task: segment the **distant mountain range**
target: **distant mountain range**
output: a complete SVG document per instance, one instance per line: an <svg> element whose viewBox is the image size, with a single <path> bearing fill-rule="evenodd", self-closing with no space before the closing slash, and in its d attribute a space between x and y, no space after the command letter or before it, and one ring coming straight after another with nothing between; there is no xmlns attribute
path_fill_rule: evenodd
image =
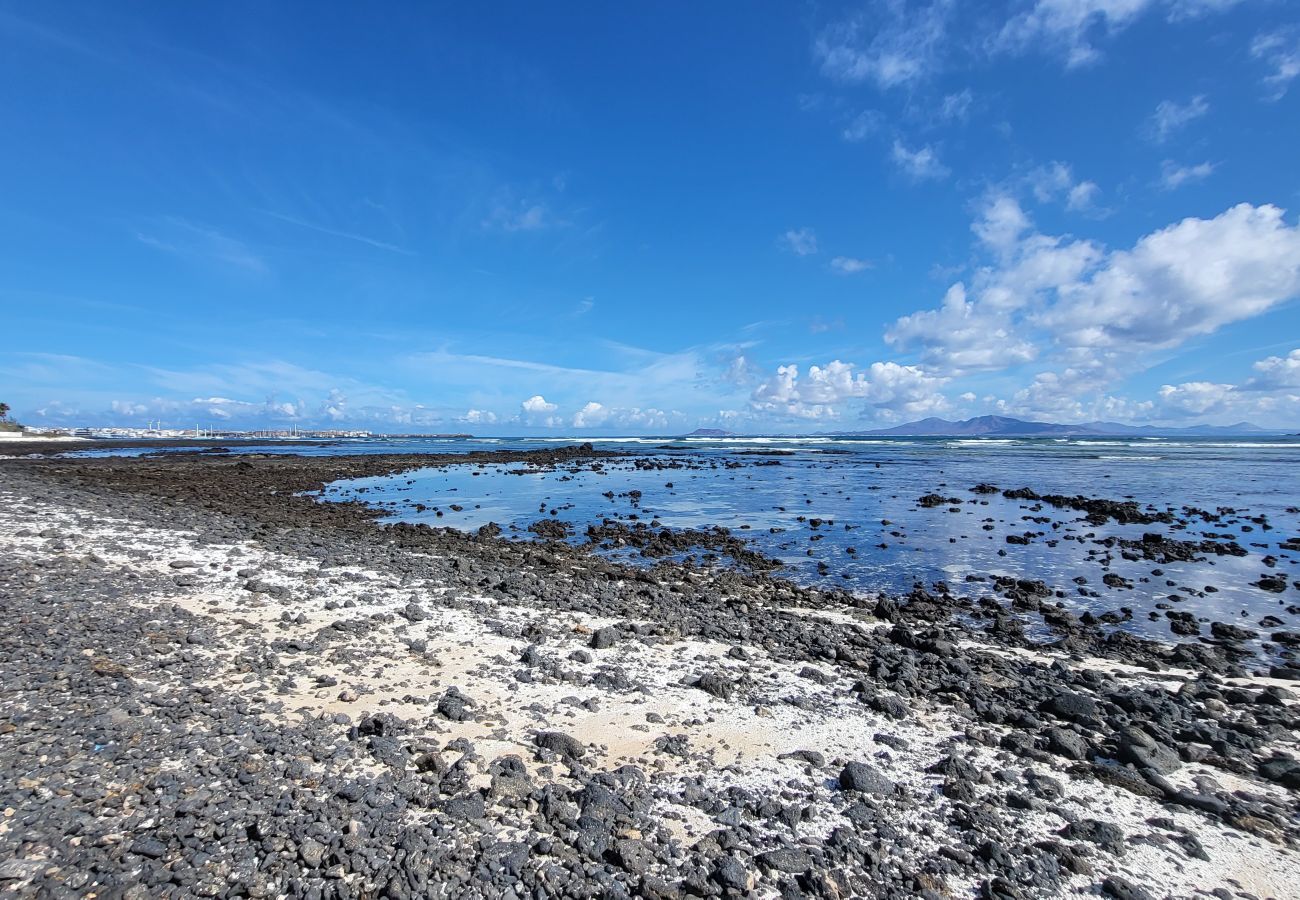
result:
<svg viewBox="0 0 1300 900"><path fill-rule="evenodd" d="M830 434L848 436L1113 436L1175 435L1198 436L1244 435L1270 433L1254 425L1246 422L1225 426L1197 425L1179 428L1150 426L1134 426L1111 422L1095 422L1072 424L1027 421L1008 417L989 415L959 421L953 421L932 417L885 429L834 432Z"/></svg>
<svg viewBox="0 0 1300 900"><path fill-rule="evenodd" d="M735 436L736 433L720 429L704 428L699 428L683 436L688 437L728 437Z"/></svg>

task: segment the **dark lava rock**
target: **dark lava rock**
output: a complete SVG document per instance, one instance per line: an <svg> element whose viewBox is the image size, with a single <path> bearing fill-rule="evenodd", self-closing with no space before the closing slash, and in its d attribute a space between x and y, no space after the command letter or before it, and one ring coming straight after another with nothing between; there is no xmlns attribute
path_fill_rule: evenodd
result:
<svg viewBox="0 0 1300 900"><path fill-rule="evenodd" d="M734 683L727 677L717 673L706 673L699 678L695 684L697 688L721 699L729 699L732 695L734 688Z"/></svg>
<svg viewBox="0 0 1300 900"><path fill-rule="evenodd" d="M1153 769L1162 774L1167 774L1181 767L1182 761L1178 754L1173 750L1158 744L1152 739L1141 733L1131 733L1121 740L1118 749L1118 758L1121 762L1130 763L1139 769Z"/></svg>
<svg viewBox="0 0 1300 900"><path fill-rule="evenodd" d="M1153 896L1145 890L1118 876L1110 876L1103 881L1101 888L1103 893L1118 900L1154 900Z"/></svg>
<svg viewBox="0 0 1300 900"><path fill-rule="evenodd" d="M726 856L717 862L711 876L713 880L724 888L735 892L744 893L753 889L755 882L754 877L739 860L731 856Z"/></svg>
<svg viewBox="0 0 1300 900"><path fill-rule="evenodd" d="M472 713L469 708L473 703L456 688L452 687L447 690L439 701L437 708L438 714L452 721L466 721L472 718Z"/></svg>
<svg viewBox="0 0 1300 900"><path fill-rule="evenodd" d="M555 753L567 759L581 759L585 754L586 750L583 743L572 737L561 732L553 731L547 731L536 734L535 742L538 747Z"/></svg>
<svg viewBox="0 0 1300 900"><path fill-rule="evenodd" d="M622 638L622 632L617 626L609 625L596 630L592 635L590 643L591 648L599 650L607 649L615 645Z"/></svg>
<svg viewBox="0 0 1300 900"><path fill-rule="evenodd" d="M805 851L798 848L788 847L765 852L759 855L757 859L760 865L766 869L792 874L804 872L811 868L813 862L811 856Z"/></svg>
<svg viewBox="0 0 1300 900"><path fill-rule="evenodd" d="M1100 711L1096 701L1086 696L1077 693L1066 691L1061 691L1042 704L1041 709L1060 718L1077 722L1087 722L1097 720L1100 716Z"/></svg>
<svg viewBox="0 0 1300 900"><path fill-rule="evenodd" d="M788 759L798 760L806 763L816 768L822 768L825 764L825 758L823 754L817 751L801 749L786 753L780 754L778 758L783 760Z"/></svg>
<svg viewBox="0 0 1300 900"><path fill-rule="evenodd" d="M857 761L853 761L846 764L839 777L839 784L843 790L882 795L892 794L895 789L895 783L869 764Z"/></svg>
<svg viewBox="0 0 1300 900"><path fill-rule="evenodd" d="M1049 751L1060 756L1077 760L1086 760L1090 752L1089 742L1077 733L1064 728L1050 728L1046 733Z"/></svg>
<svg viewBox="0 0 1300 900"><path fill-rule="evenodd" d="M1265 574L1257 581L1252 584L1266 591L1277 593L1283 593L1287 588L1287 582L1285 577L1281 575L1271 574Z"/></svg>
<svg viewBox="0 0 1300 900"><path fill-rule="evenodd" d="M1256 637L1257 633L1250 629L1228 623L1215 622L1211 624L1211 634L1219 640L1232 641L1243 641L1250 640Z"/></svg>
<svg viewBox="0 0 1300 900"><path fill-rule="evenodd" d="M1287 756L1275 755L1258 766L1259 774L1269 780L1295 791L1300 791L1300 762Z"/></svg>
<svg viewBox="0 0 1300 900"><path fill-rule="evenodd" d="M1058 833L1063 837L1072 840L1084 840L1096 844L1106 851L1116 855L1121 855L1125 852L1124 831L1114 824L1092 819L1084 819L1066 826Z"/></svg>

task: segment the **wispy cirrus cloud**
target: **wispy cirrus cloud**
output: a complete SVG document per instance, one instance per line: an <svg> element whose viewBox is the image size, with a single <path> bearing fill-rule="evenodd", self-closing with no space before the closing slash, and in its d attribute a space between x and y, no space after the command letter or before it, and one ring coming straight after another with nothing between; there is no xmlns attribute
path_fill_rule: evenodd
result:
<svg viewBox="0 0 1300 900"><path fill-rule="evenodd" d="M860 258L844 256L835 256L830 263L831 267L836 273L847 275L855 274L872 269L874 264L869 260Z"/></svg>
<svg viewBox="0 0 1300 900"><path fill-rule="evenodd" d="M140 243L159 251L194 261L216 262L249 273L261 275L269 271L268 263L245 242L211 226L192 222L178 217L166 217L135 230L135 237Z"/></svg>
<svg viewBox="0 0 1300 900"><path fill-rule="evenodd" d="M1147 125L1148 132L1154 141L1163 143L1190 123L1208 114L1210 107L1204 95L1196 95L1184 103L1166 99L1158 104Z"/></svg>
<svg viewBox="0 0 1300 900"><path fill-rule="evenodd" d="M1175 190L1185 185L1205 180L1214 172L1216 166L1208 161L1193 165L1181 165L1171 160L1163 160L1159 182L1161 188L1167 191Z"/></svg>
<svg viewBox="0 0 1300 900"><path fill-rule="evenodd" d="M817 253L819 248L816 233L810 228L805 227L787 230L779 239L779 244L785 249L798 256L809 256Z"/></svg>
<svg viewBox="0 0 1300 900"><path fill-rule="evenodd" d="M279 221L319 233L339 238L390 252L411 256L416 255L415 251L398 245L376 239L363 234L338 229L282 213L264 209L259 211L264 215Z"/></svg>
<svg viewBox="0 0 1300 900"><path fill-rule="evenodd" d="M1242 0L1035 0L1031 6L1010 17L989 42L995 52L1024 53L1043 49L1063 55L1066 68L1075 68L1097 62L1103 56L1097 45L1098 39L1112 36L1123 31L1145 16L1156 11L1163 11L1169 22L1180 22L1227 10Z"/></svg>
<svg viewBox="0 0 1300 900"><path fill-rule="evenodd" d="M1300 27L1292 26L1257 35L1249 46L1252 57L1264 63L1269 69L1263 80L1270 100L1278 100L1285 95L1292 81L1300 75Z"/></svg>
<svg viewBox="0 0 1300 900"><path fill-rule="evenodd" d="M936 149L930 145L923 145L914 150L907 147L901 140L895 139L891 152L891 160L902 172L914 181L937 180L946 179L952 171L940 161Z"/></svg>
<svg viewBox="0 0 1300 900"><path fill-rule="evenodd" d="M867 9L826 26L814 39L814 53L823 74L837 81L848 83L870 82L882 89L905 87L925 80L936 74L943 62L947 36L947 27L952 4L946 0L925 4L915 4L899 0L883 0L869 5Z"/></svg>

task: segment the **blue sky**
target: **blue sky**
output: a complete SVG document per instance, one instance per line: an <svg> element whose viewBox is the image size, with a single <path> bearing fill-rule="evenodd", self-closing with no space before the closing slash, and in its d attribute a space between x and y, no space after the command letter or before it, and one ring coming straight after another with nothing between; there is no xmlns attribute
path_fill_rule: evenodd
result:
<svg viewBox="0 0 1300 900"><path fill-rule="evenodd" d="M1300 10L1293 3L1220 0L1025 0L1016 3L718 4L348 4L0 3L0 300L7 338L0 354L0 396L29 423L356 427L387 431L675 433L701 426L755 432L866 428L932 415L1006 414L1063 421L1234 422L1300 428Z"/></svg>

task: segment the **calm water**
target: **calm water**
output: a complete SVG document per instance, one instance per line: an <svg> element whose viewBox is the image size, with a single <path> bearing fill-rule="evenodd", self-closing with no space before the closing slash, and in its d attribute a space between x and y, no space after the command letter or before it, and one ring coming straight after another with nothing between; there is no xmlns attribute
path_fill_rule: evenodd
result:
<svg viewBox="0 0 1300 900"><path fill-rule="evenodd" d="M1300 439L892 439L754 438L679 440L634 438L592 443L637 452L638 458L684 468L639 469L634 460L579 464L554 470L519 465L429 468L401 475L336 483L327 492L326 499L357 499L385 510L387 519L471 530L493 521L521 540L532 538L526 526L545 517L572 523L579 542L587 525L608 518L674 528L728 527L786 565L785 575L805 583L829 582L861 592L905 592L915 584L944 580L969 594L988 592L989 585L962 583L967 575L1031 577L1066 591L1072 607L1100 612L1127 606L1135 611L1128 628L1171 639L1166 620L1147 619L1160 603L1204 617L1255 626L1264 615L1275 615L1290 629L1298 623L1286 608L1300 602L1293 586L1280 596L1251 585L1264 573L1275 572L1300 581L1300 565L1277 544L1300 535ZM1028 486L1039 492L1134 500L1161 509L1232 507L1242 513L1212 524L1193 517L1184 531L1166 526L1091 526L1078 513L969 491L983 481L1005 488ZM1136 538L1148 530L1197 541L1209 533L1234 539L1251 552L1247 557L1210 557L1209 562L1159 565L1105 554L1093 540L1111 535ZM548 446L572 441L479 441L424 443L434 451ZM916 499L932 492L964 501L955 507L919 508ZM375 442L348 446L348 452L389 452L410 446ZM1107 588L1101 581L1107 571L1132 580L1132 590ZM1026 545L1008 545L1006 535L1045 531ZM1085 596L1073 579L1078 575L1100 596ZM1266 515L1271 531L1245 517ZM1276 556L1275 569L1263 561Z"/></svg>
<svg viewBox="0 0 1300 900"><path fill-rule="evenodd" d="M352 480L331 485L323 500L359 500L385 510L385 519L469 530L493 521L519 540L531 538L526 526L546 517L572 523L578 542L587 525L608 518L672 528L725 526L786 566L783 575L807 583L831 583L862 592L905 592L915 584L943 580L971 596L990 591L988 584L964 584L967 575L1030 577L1066 591L1071 607L1101 612L1129 606L1135 615L1125 627L1170 640L1166 620L1150 622L1147 614L1164 606L1255 628L1264 615L1275 615L1293 630L1300 620L1286 609L1300 603L1300 590L1272 594L1250 584L1270 571L1300 581L1296 557L1277 544L1300 533L1300 438L1189 439L1185 438L957 439L951 438L823 438L634 439L591 440L596 447L632 451L637 457L549 469L521 465L433 467L396 476ZM1232 507L1242 513L1212 524L1193 517L1184 531L1168 526L1091 526L1078 513L969 491L983 481L1005 488L1028 486L1038 492L1134 500L1161 509ZM1159 564L1106 555L1094 540L1108 536L1139 537L1148 530L1197 541L1209 533L1234 539L1251 552L1246 558L1212 557L1207 562ZM436 452L553 447L586 439L356 440L320 447L232 443L232 451L306 454ZM963 501L954 507L918 508L916 499L931 492ZM1105 572L1116 572L1133 582L1132 590L1108 588L1101 581ZM1044 531L1027 545L1008 545L1006 535ZM681 467L668 469L637 468L635 458ZM1085 596L1074 580L1079 575L1099 597ZM1266 515L1271 531L1247 519ZM606 552L638 561L632 553L615 549Z"/></svg>

